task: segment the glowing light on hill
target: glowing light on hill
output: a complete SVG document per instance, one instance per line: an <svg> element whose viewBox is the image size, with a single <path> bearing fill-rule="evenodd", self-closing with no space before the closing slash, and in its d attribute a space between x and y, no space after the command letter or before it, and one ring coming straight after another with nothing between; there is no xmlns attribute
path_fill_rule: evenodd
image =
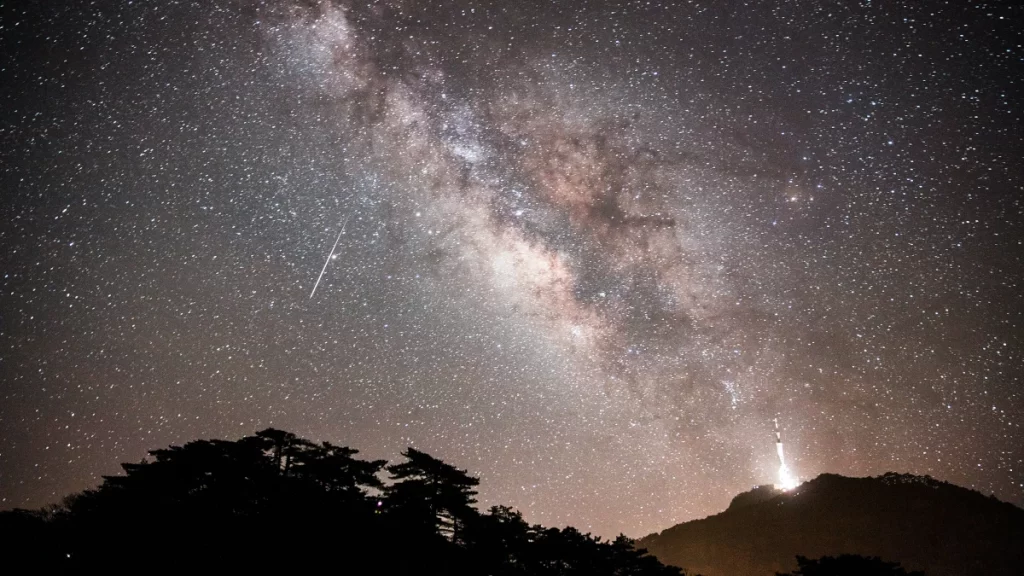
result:
<svg viewBox="0 0 1024 576"><path fill-rule="evenodd" d="M785 464L782 464L779 469L777 487L785 491L791 490L800 484L799 480L793 475Z"/></svg>

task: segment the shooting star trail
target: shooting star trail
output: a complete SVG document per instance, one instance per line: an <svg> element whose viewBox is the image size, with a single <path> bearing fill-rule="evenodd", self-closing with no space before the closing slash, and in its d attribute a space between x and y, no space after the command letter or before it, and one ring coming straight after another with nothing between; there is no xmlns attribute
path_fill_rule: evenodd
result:
<svg viewBox="0 0 1024 576"><path fill-rule="evenodd" d="M327 257L323 267L316 281L309 297L311 300L331 260L335 253L336 248L345 230L348 220L347 216L343 223L341 229L331 250Z"/></svg>

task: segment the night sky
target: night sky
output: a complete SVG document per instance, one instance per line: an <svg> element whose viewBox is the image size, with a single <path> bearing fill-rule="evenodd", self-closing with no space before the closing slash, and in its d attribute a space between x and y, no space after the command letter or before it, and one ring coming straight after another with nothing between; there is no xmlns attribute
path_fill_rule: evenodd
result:
<svg viewBox="0 0 1024 576"><path fill-rule="evenodd" d="M238 438L270 425L395 461L411 445L482 477L480 503L516 506L530 522L637 536L722 510L736 493L777 479L772 418L778 417L791 470L805 480L823 472L869 476L891 471L925 474L1024 503L1024 89L1024 11L1006 2L670 2L155 0L130 2L3 2L0 21L0 507L38 507L90 486L152 449L200 438Z"/></svg>

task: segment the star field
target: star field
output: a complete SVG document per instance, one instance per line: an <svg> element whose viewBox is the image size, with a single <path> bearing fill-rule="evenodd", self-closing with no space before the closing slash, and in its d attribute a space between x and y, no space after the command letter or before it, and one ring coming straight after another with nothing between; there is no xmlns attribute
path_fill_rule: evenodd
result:
<svg viewBox="0 0 1024 576"><path fill-rule="evenodd" d="M393 460L410 445L481 476L481 504L508 503L534 522L637 536L722 510L736 493L776 479L773 418L780 418L789 468L805 480L823 472L865 476L894 471L929 475L1024 503L1022 119L1024 11L1007 3L751 2L217 1L14 6L0 9L0 243L0 506L41 506L96 483L152 449L197 438L237 438L270 425Z"/></svg>

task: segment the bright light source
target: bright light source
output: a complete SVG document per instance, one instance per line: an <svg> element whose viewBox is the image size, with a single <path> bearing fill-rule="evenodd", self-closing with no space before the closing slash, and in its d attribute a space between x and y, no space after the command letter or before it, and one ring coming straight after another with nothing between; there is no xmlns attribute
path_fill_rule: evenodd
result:
<svg viewBox="0 0 1024 576"><path fill-rule="evenodd" d="M788 468L783 464L779 469L779 475L777 487L785 491L788 491L798 486L800 483L798 479L792 475Z"/></svg>

